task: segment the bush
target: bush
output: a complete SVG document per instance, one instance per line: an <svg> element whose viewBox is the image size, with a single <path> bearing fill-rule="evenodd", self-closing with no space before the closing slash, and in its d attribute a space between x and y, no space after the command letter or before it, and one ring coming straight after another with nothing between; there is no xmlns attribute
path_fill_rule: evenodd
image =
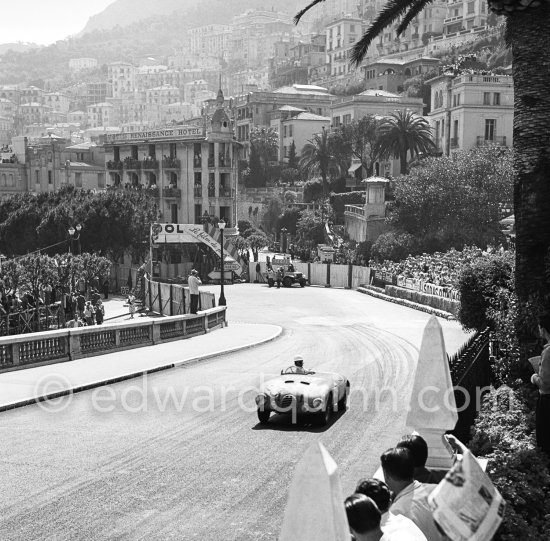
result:
<svg viewBox="0 0 550 541"><path fill-rule="evenodd" d="M304 185L303 198L305 203L316 201L322 198L323 191L322 186L322 182L320 179L308 180Z"/></svg>
<svg viewBox="0 0 550 541"><path fill-rule="evenodd" d="M489 459L487 473L507 503L503 522L494 539L510 541L519 539L526 540L537 540L546 538L550 529L550 475L547 468L547 459L536 447L533 440L534 414L526 402L531 399L531 390L521 385L514 389L502 385L498 390L492 389L486 396L473 429L473 437L470 443L470 449L475 455Z"/></svg>
<svg viewBox="0 0 550 541"><path fill-rule="evenodd" d="M410 255L417 253L418 249L418 244L415 238L411 235L407 233L399 233L389 232L380 235L372 247L372 256L379 261L390 260L396 262L406 259Z"/></svg>
<svg viewBox="0 0 550 541"><path fill-rule="evenodd" d="M461 306L459 314L460 323L467 329L474 329L480 331L489 326L494 330L495 324L488 316L489 309L493 307L502 289L511 291L512 287L513 260L511 254L493 254L476 260L469 266L464 269L460 275L458 287L461 295Z"/></svg>

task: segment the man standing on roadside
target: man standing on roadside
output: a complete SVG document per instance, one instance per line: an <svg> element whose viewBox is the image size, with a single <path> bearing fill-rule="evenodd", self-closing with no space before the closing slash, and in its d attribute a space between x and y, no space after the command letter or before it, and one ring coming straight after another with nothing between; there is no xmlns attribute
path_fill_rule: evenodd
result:
<svg viewBox="0 0 550 541"><path fill-rule="evenodd" d="M195 314L197 313L199 301L199 286L202 285L202 282L198 276L198 272L193 268L189 277L188 278L188 283L190 294L190 313Z"/></svg>

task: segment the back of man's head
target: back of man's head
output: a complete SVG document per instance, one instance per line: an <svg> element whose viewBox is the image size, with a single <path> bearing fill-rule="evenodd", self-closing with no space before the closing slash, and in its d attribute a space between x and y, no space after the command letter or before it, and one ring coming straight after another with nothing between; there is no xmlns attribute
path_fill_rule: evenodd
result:
<svg viewBox="0 0 550 541"><path fill-rule="evenodd" d="M380 511L373 500L363 494L354 494L345 499L345 508L349 525L352 530L359 534L365 534L374 530L380 527L381 515Z"/></svg>
<svg viewBox="0 0 550 541"><path fill-rule="evenodd" d="M410 434L412 435L403 436L396 446L398 448L405 448L409 449L412 455L414 466L416 468L424 468L428 457L428 447L426 441L419 435Z"/></svg>
<svg viewBox="0 0 550 541"><path fill-rule="evenodd" d="M414 464L412 455L409 449L401 447L389 449L381 455L380 461L386 480L390 477L397 482L412 482L414 474Z"/></svg>
<svg viewBox="0 0 550 541"><path fill-rule="evenodd" d="M356 493L363 494L370 498L375 502L381 513L385 513L389 508L391 501L391 493L386 483L378 479L372 478L360 480L355 490Z"/></svg>

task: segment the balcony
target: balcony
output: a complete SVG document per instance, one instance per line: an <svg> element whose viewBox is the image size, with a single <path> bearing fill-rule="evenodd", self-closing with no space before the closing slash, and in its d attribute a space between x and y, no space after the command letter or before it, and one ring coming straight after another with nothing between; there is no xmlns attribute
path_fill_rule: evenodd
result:
<svg viewBox="0 0 550 541"><path fill-rule="evenodd" d="M220 155L219 158L219 167L231 167L231 161L229 157Z"/></svg>
<svg viewBox="0 0 550 541"><path fill-rule="evenodd" d="M363 206L351 205L345 205L345 213L354 215L364 219L365 217L365 211Z"/></svg>
<svg viewBox="0 0 550 541"><path fill-rule="evenodd" d="M164 187L163 186L162 195L164 198L181 199L181 189L178 188Z"/></svg>
<svg viewBox="0 0 550 541"><path fill-rule="evenodd" d="M453 148L458 148L459 146L459 138L457 137L455 137L450 139L450 147Z"/></svg>
<svg viewBox="0 0 550 541"><path fill-rule="evenodd" d="M162 160L162 162L163 168L168 169L179 169L181 166L181 162L178 158L167 157Z"/></svg>
<svg viewBox="0 0 550 541"><path fill-rule="evenodd" d="M208 197L210 198L214 198L215 196L215 187L213 186L209 186L208 189Z"/></svg>
<svg viewBox="0 0 550 541"><path fill-rule="evenodd" d="M197 197L202 197L202 186L200 185L195 185L194 190L194 196Z"/></svg>
<svg viewBox="0 0 550 541"><path fill-rule="evenodd" d="M129 170L140 170L141 168L141 163L138 159L126 158L123 163L124 165L124 169Z"/></svg>
<svg viewBox="0 0 550 541"><path fill-rule="evenodd" d="M144 159L142 162L142 169L147 170L154 169L158 169L159 167L159 161L154 159Z"/></svg>
<svg viewBox="0 0 550 541"><path fill-rule="evenodd" d="M226 188L222 186L220 186L219 193L219 197L223 197L230 198L232 197L232 191L230 188Z"/></svg>
<svg viewBox="0 0 550 541"><path fill-rule="evenodd" d="M477 136L477 147L492 145L506 146L506 136L494 136L491 138L487 138L483 136Z"/></svg>
<svg viewBox="0 0 550 541"><path fill-rule="evenodd" d="M123 168L123 162L119 160L115 161L108 160L106 165L108 170L122 170Z"/></svg>
<svg viewBox="0 0 550 541"><path fill-rule="evenodd" d="M193 164L194 168L201 168L202 166L202 160L200 156L195 156L193 160Z"/></svg>

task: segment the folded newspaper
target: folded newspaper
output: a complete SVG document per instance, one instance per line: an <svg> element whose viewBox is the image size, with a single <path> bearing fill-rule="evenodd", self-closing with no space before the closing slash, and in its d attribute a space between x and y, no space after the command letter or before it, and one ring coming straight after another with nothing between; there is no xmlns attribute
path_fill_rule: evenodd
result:
<svg viewBox="0 0 550 541"><path fill-rule="evenodd" d="M536 373L540 372L539 371L540 366L541 362L541 356L536 356L528 359L530 364L531 364Z"/></svg>
<svg viewBox="0 0 550 541"><path fill-rule="evenodd" d="M434 519L451 541L490 541L500 525L504 514L505 502L500 494L470 451L465 451L462 460L458 460L430 495L428 501L433 511Z"/></svg>

